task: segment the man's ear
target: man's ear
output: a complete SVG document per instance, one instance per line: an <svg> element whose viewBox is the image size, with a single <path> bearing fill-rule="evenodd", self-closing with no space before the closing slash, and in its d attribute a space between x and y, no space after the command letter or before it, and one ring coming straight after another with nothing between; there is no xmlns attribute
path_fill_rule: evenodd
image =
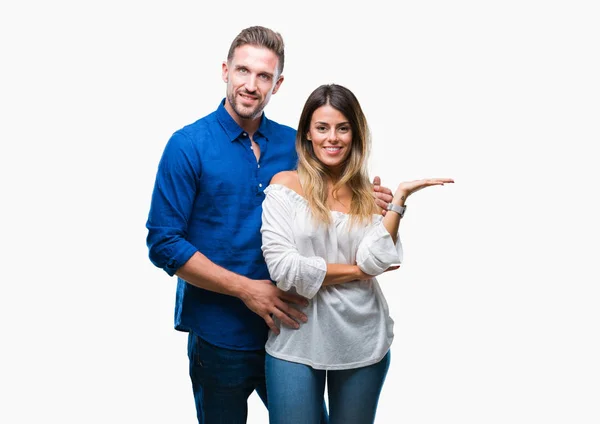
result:
<svg viewBox="0 0 600 424"><path fill-rule="evenodd" d="M275 86L273 89L272 94L275 94L279 89L279 88L284 80L284 76L282 74L278 79L276 83L275 82Z"/></svg>
<svg viewBox="0 0 600 424"><path fill-rule="evenodd" d="M222 65L222 78L225 83L229 82L228 81L228 67L227 62L223 62Z"/></svg>

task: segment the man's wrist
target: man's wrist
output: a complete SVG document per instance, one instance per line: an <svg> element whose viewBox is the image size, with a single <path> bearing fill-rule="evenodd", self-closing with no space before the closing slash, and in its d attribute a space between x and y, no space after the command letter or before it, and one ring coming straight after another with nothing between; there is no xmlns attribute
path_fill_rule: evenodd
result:
<svg viewBox="0 0 600 424"><path fill-rule="evenodd" d="M245 302L245 301L250 295L249 288L252 286L243 281L247 277L236 275L231 286L231 290L234 297L236 297Z"/></svg>

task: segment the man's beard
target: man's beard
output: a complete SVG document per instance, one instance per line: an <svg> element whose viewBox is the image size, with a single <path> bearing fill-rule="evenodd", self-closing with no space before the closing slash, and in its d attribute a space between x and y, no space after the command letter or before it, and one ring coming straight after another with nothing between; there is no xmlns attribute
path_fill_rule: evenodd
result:
<svg viewBox="0 0 600 424"><path fill-rule="evenodd" d="M264 107L264 103L259 104L253 109L244 107L239 105L237 97L234 95L229 97L229 101L234 111L240 118L252 120L258 117L262 114Z"/></svg>

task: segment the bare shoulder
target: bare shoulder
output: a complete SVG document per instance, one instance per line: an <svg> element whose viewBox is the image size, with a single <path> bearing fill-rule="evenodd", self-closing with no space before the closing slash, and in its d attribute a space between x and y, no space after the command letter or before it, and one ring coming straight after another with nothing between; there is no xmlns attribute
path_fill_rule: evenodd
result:
<svg viewBox="0 0 600 424"><path fill-rule="evenodd" d="M303 196L303 192L298 175L297 171L283 171L274 175L270 183L273 184L279 184L293 190L297 193Z"/></svg>
<svg viewBox="0 0 600 424"><path fill-rule="evenodd" d="M271 180L271 184L279 184L284 185L288 187L299 181L297 171L282 171L277 173L273 176Z"/></svg>

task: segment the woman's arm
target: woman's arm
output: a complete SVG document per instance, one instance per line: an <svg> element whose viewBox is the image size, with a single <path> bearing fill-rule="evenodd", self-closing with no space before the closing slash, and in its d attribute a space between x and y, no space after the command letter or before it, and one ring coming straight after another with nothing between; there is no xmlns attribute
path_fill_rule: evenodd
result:
<svg viewBox="0 0 600 424"><path fill-rule="evenodd" d="M343 264L327 264L327 271L324 279L322 285L326 286L350 282L360 280L367 280L373 278L373 276L365 273L357 265Z"/></svg>
<svg viewBox="0 0 600 424"><path fill-rule="evenodd" d="M392 200L391 203L399 207L405 207L405 202L410 195L426 187L438 185L443 185L446 183L453 183L455 180L448 178L432 178L430 179L423 179L400 183L397 188ZM395 243L399 228L401 216L397 213L387 213L382 221Z"/></svg>
<svg viewBox="0 0 600 424"><path fill-rule="evenodd" d="M365 273L356 265L348 264L329 264L322 258L317 256L309 257L301 255L298 251L295 241L291 224L291 220L294 214L294 207L292 203L283 193L276 190L268 190L263 204L262 227L261 227L263 255L272 278L282 290L287 291L294 287L299 294L308 298L313 297L322 286L345 283L352 281L369 279L373 277ZM291 189L301 194L297 180L297 174L290 172L285 172L275 175L270 184L278 184Z"/></svg>

